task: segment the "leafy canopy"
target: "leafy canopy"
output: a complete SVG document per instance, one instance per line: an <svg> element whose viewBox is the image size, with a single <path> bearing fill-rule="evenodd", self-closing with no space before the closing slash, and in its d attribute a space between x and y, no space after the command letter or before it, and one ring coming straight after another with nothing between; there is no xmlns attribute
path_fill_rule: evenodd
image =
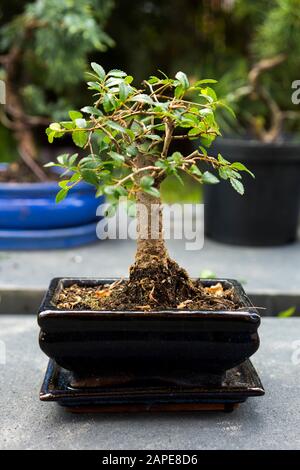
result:
<svg viewBox="0 0 300 470"><path fill-rule="evenodd" d="M180 71L172 79L161 73L160 77L152 76L143 82L142 87L137 88L132 85L133 77L118 69L106 72L100 64L92 63L92 72L87 87L93 92L94 102L92 106L86 106L79 111L69 111L70 121L52 123L46 131L49 142L70 134L74 142L79 148L88 150L88 155L80 159L78 154L65 154L58 157L57 162L48 164L66 169L63 180L59 184L61 189L57 196L57 201L62 200L73 186L83 180L96 186L98 195L105 194L110 196L113 203L117 203L122 195L134 200L137 191L141 190L155 197L160 197L159 185L167 175L175 175L181 181L180 172L187 173L199 182L213 184L219 182L219 178L229 180L234 189L242 195L244 191L240 172L244 171L254 175L240 162L231 163L220 155L216 158L207 155L207 149L220 133L215 117L216 107L220 104L214 90L209 86L216 81L210 79L200 80L190 84L186 74ZM170 152L170 144L182 139L195 140L195 151L185 156L178 151ZM218 177L210 172L199 166L199 162L207 164L217 171ZM193 95L197 95L197 102L193 100Z"/></svg>

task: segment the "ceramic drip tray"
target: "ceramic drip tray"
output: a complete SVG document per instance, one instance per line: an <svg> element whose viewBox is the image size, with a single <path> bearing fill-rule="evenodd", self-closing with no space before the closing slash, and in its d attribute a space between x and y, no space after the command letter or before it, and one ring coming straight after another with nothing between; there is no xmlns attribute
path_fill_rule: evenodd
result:
<svg viewBox="0 0 300 470"><path fill-rule="evenodd" d="M264 395L264 389L256 371L249 360L227 371L221 383L212 382L203 384L203 374L198 374L196 370L192 371L185 371L179 370L166 373L156 373L144 375L131 372L104 373L100 376L92 376L84 377L76 376L57 365L55 361L50 359L40 394L40 400L45 401L54 401L73 412L126 412L149 411L187 411L216 410L231 411L249 397Z"/></svg>

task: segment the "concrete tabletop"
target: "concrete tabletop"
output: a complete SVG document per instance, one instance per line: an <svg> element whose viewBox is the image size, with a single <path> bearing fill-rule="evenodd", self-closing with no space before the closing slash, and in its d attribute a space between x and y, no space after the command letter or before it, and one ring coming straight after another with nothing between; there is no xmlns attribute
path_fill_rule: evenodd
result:
<svg viewBox="0 0 300 470"><path fill-rule="evenodd" d="M258 371L266 391L266 396L249 399L232 413L214 412L161 414L81 415L72 415L54 403L45 403L39 402L38 394L47 364L47 359L38 348L38 329L35 317L28 315L0 315L0 449L145 449L174 449L178 450L219 449L300 449L300 318L278 319L264 318L260 329L261 347L253 358L253 362Z"/></svg>

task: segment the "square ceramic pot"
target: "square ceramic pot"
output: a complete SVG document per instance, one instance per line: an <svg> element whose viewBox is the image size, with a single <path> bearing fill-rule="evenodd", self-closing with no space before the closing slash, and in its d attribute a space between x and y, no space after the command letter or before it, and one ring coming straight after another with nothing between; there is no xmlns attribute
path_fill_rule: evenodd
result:
<svg viewBox="0 0 300 470"><path fill-rule="evenodd" d="M164 370L196 370L213 381L221 378L227 370L239 365L255 353L259 346L258 328L260 324L260 317L238 282L234 280L215 279L201 281L205 287L220 282L226 288L232 287L243 308L237 311L207 311L163 310L146 312L138 311L108 311L62 310L56 308L55 301L61 289L76 283L81 286L96 286L113 282L117 279L57 278L52 280L38 314L38 321L40 328L40 346L44 353L56 361L58 365L79 375L98 375L106 371L114 372L135 370L152 373Z"/></svg>

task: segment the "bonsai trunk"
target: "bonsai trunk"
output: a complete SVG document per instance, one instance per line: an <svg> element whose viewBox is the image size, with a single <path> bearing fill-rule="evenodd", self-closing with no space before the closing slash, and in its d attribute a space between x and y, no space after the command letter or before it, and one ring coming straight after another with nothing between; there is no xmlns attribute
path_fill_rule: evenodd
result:
<svg viewBox="0 0 300 470"><path fill-rule="evenodd" d="M137 195L137 242L136 263L142 266L158 262L161 263L165 263L168 257L168 255L164 240L163 232L162 208L160 199L152 196L144 192L140 191Z"/></svg>
<svg viewBox="0 0 300 470"><path fill-rule="evenodd" d="M174 299L185 297L190 294L193 289L192 283L186 271L170 258L165 243L163 233L163 218L161 200L143 191L138 191L137 196L137 250L134 264L130 267L130 279L126 291L126 295L140 305L153 308L155 305L174 304ZM137 167L140 168L153 164L150 157L139 156L136 160ZM160 184L157 180L156 185Z"/></svg>
<svg viewBox="0 0 300 470"><path fill-rule="evenodd" d="M142 270L147 275L148 271L156 267L158 268L162 265L167 265L169 258L165 244L163 234L163 222L161 200L141 190L137 192L136 202L137 204L137 250L135 259L135 263L130 270L130 278L134 277L137 271L140 277ZM138 169L154 164L154 156L138 155L135 160L135 164ZM144 175L142 171L137 177L138 184ZM156 186L159 186L159 181L156 181Z"/></svg>

